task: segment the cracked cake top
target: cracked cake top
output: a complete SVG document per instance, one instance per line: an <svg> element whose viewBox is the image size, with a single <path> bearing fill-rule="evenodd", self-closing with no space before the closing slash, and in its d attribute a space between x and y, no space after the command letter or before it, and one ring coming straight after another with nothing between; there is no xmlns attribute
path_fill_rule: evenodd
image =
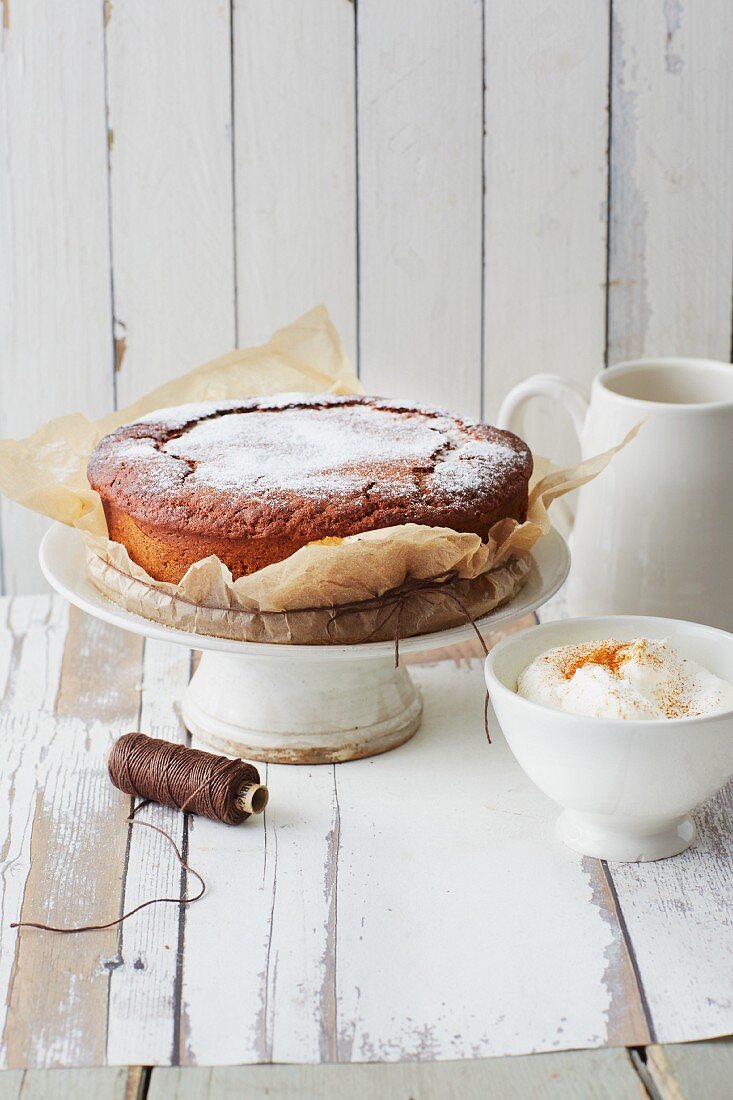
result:
<svg viewBox="0 0 733 1100"><path fill-rule="evenodd" d="M208 534L229 539L286 536L306 541L410 522L479 530L492 515L502 519L526 494L533 463L529 449L516 435L431 408L368 397L288 394L267 398L198 403L157 411L104 437L90 456L87 476L106 504L111 502L141 525L159 531ZM466 524L470 515L478 525Z"/></svg>

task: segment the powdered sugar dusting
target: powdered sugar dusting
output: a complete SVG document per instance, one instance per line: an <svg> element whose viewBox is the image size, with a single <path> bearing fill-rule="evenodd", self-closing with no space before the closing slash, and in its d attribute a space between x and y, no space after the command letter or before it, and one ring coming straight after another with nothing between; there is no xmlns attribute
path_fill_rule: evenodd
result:
<svg viewBox="0 0 733 1100"><path fill-rule="evenodd" d="M184 537L197 533L229 539L248 538L310 540L330 534L351 534L410 521L480 533L508 511L518 519L532 464L528 448L510 434L427 407L352 395L281 394L274 397L205 402L156 411L102 439L90 458L88 472L91 485L146 530L146 526Z"/></svg>
<svg viewBox="0 0 733 1100"><path fill-rule="evenodd" d="M249 493L268 494L286 489L305 495L336 495L350 493L364 484L366 476L383 486L413 487L417 495L421 472L431 475L436 490L457 493L487 485L487 479L519 464L521 456L503 443L468 437L451 418L439 415L405 416L383 404L380 408L353 403L353 399L331 400L325 408L292 407L295 395L285 395L277 402L268 402L269 412L260 400L257 415L242 410L242 403L222 403L215 406L219 415L205 420L206 406L187 407L147 418L171 425L192 424L160 447L160 454L188 463L190 480L220 491L235 489ZM220 414L229 406L233 411Z"/></svg>
<svg viewBox="0 0 733 1100"><path fill-rule="evenodd" d="M143 424L149 423L162 424L173 430L179 429L198 420L230 410L258 409L263 411L298 408L316 403L320 406L326 407L354 405L363 399L353 395L318 394L299 392L287 392L278 394L241 399L215 400L194 402L174 407L158 409L140 418L136 423ZM365 400L377 402L379 409L399 411L406 410L453 422L453 418L447 415L445 410L427 403L405 403L395 399L380 398ZM479 427L481 422L462 416L461 423L468 428Z"/></svg>

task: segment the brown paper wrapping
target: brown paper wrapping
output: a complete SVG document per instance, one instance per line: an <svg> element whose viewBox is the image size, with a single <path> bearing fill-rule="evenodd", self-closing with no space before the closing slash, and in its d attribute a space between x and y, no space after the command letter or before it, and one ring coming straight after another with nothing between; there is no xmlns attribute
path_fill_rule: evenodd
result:
<svg viewBox="0 0 733 1100"><path fill-rule="evenodd" d="M454 578L426 583L404 584L377 597L330 606L296 607L274 611L250 607L248 599L239 600L229 585L224 599L232 602L215 604L216 592L223 593L220 564L214 557L201 564L212 568L212 584L206 587L202 603L181 594L179 586L167 586L178 591L163 594L135 563L129 572L121 571L104 558L90 550L87 561L92 581L108 598L132 612L181 630L231 639L282 644L347 644L403 638L444 629L478 618L509 600L519 591L531 567L531 557L511 559L507 564L473 579Z"/></svg>
<svg viewBox="0 0 733 1100"><path fill-rule="evenodd" d="M125 609L177 629L234 639L289 644L344 644L408 636L440 630L484 615L517 594L531 569L530 549L551 528L547 509L554 499L594 478L639 429L634 429L617 448L560 471L537 457L526 522L502 520L493 527L485 544L477 535L409 524L306 546L287 559L233 582L229 569L214 556L194 564L178 584L155 581L130 559L125 547L109 540L100 497L87 485L86 468L89 455L102 435L155 409L197 401L287 392L363 393L325 308L321 306L278 332L264 346L232 352L162 386L130 406L92 423L78 413L48 422L28 439L0 441L0 492L27 507L76 528L85 541L90 579L108 598Z"/></svg>

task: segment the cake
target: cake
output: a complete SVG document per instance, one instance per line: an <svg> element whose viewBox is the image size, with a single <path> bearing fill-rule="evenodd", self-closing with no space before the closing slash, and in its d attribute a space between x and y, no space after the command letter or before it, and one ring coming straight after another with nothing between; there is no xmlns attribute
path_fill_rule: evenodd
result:
<svg viewBox="0 0 733 1100"><path fill-rule="evenodd" d="M526 515L532 459L528 446L514 434L433 408L368 397L291 394L274 397L193 404L155 412L102 438L90 457L87 477L103 502L110 538L125 545L132 559L156 580L178 582L193 562L216 554L237 578L287 558L308 543L409 523L445 527L478 534L484 541L494 523L507 517L521 522Z"/></svg>

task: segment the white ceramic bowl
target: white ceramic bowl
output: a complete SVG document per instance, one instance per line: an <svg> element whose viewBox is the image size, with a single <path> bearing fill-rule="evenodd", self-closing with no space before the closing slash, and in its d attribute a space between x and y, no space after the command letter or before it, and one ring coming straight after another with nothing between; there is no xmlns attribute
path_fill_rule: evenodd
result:
<svg viewBox="0 0 733 1100"><path fill-rule="evenodd" d="M680 620L641 616L605 616L552 622L508 636L492 650L486 660L485 673L492 704L507 741L521 767L539 788L565 809L557 823L558 834L565 843L584 854L615 861L635 862L659 859L679 853L691 845L697 833L689 811L717 792L733 773L733 710L703 717L637 721L581 717L554 710L529 701L515 694L518 675L534 658L552 647L600 639L669 638L683 656L693 659L720 677L733 683L733 633Z"/></svg>

